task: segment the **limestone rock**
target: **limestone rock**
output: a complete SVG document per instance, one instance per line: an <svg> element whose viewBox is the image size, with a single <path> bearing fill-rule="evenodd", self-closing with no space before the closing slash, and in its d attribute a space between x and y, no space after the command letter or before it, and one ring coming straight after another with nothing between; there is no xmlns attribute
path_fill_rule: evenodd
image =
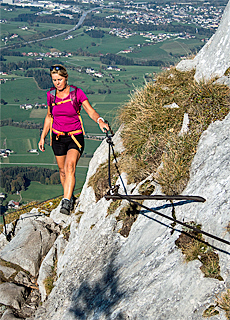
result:
<svg viewBox="0 0 230 320"><path fill-rule="evenodd" d="M214 82L214 84L217 83L218 84L222 84L226 85L230 87L230 77L228 76L223 76L221 77Z"/></svg>
<svg viewBox="0 0 230 320"><path fill-rule="evenodd" d="M179 108L179 106L174 102L171 104L162 106L165 108L171 108L171 109L175 108Z"/></svg>
<svg viewBox="0 0 230 320"><path fill-rule="evenodd" d="M18 318L11 309L7 309L4 313L1 318L1 320L15 320L24 319L22 318Z"/></svg>
<svg viewBox="0 0 230 320"><path fill-rule="evenodd" d="M6 279L10 278L10 276L14 274L16 271L15 269L8 267L0 265L0 272L1 270L3 274Z"/></svg>
<svg viewBox="0 0 230 320"><path fill-rule="evenodd" d="M176 68L181 71L186 71L194 69L196 70L194 79L198 82L201 81L206 81L212 79L216 77L222 77L230 66L230 26L229 22L230 10L230 2L228 2L224 12L220 23L218 28L216 32L199 52L193 60L183 60L178 64Z"/></svg>
<svg viewBox="0 0 230 320"><path fill-rule="evenodd" d="M196 68L197 62L195 59L189 60L185 59L187 60L182 60L177 64L176 68L178 71L185 72L190 71Z"/></svg>
<svg viewBox="0 0 230 320"><path fill-rule="evenodd" d="M183 118L183 122L182 127L179 133L179 136L182 136L188 133L189 131L189 117L188 113L185 113Z"/></svg>
<svg viewBox="0 0 230 320"><path fill-rule="evenodd" d="M22 305L25 301L26 295L27 297L28 292L25 287L16 285L17 284L11 283L6 282L1 284L0 285L0 303L4 305L12 307L16 309L20 309Z"/></svg>
<svg viewBox="0 0 230 320"><path fill-rule="evenodd" d="M32 286L32 284L33 286L35 281L31 282L31 280L30 276L26 273L22 271L19 271L15 277L14 280L18 284L28 287Z"/></svg>
<svg viewBox="0 0 230 320"><path fill-rule="evenodd" d="M2 233L0 235L0 252L4 247L4 246L8 244L8 242L5 235Z"/></svg>
<svg viewBox="0 0 230 320"><path fill-rule="evenodd" d="M51 247L57 237L58 233L54 226L50 223L52 219L46 217L42 217L36 218L30 214L26 215L25 213L18 222L15 232L16 234L14 238L6 245L0 253L0 257L5 260L18 265L27 271L29 271L31 275L36 276L38 273L40 265L42 259L47 253Z"/></svg>
<svg viewBox="0 0 230 320"><path fill-rule="evenodd" d="M45 284L45 280L49 277L53 277L55 272L58 275L57 266L55 266L55 263L61 263L63 254L65 249L68 242L64 239L63 234L61 234L56 240L54 244L42 262L41 266L39 270L39 275L37 281L37 282L39 286L39 290L41 294L41 301L45 301L46 297L47 299L47 294Z"/></svg>
<svg viewBox="0 0 230 320"><path fill-rule="evenodd" d="M61 205L61 201L58 206L58 207L53 210L52 211L50 215L50 219L51 217L55 223L61 226L62 226L62 228L71 223L72 219L71 215L62 214L60 211Z"/></svg>
<svg viewBox="0 0 230 320"><path fill-rule="evenodd" d="M186 263L180 250L176 247L175 242L180 234L181 227L177 225L172 233L172 226L170 221L144 209L140 213L132 227L128 238L123 238L118 232L118 226L115 216L120 209L113 215L107 216L107 209L111 201L107 201L103 198L96 203L93 196L93 190L85 184L81 198L80 208L84 208L84 213L76 230L70 238L62 258L62 270L54 288L42 307L38 309L35 316L35 320L46 320L49 314L49 320L64 320L85 319L89 320L120 319L156 320L165 319L176 320L180 319L195 320L203 320L202 314L210 305L215 303L216 295L226 290L226 285L229 281L230 275L228 246L215 240L205 237L216 249L220 259L221 275L225 281L204 277L200 269L201 262L197 260ZM180 201L175 202L175 212L177 220L186 221L193 221L202 224L202 229L215 235L221 236L230 242L230 235L225 231L229 221L230 175L229 155L230 145L230 114L224 120L213 123L203 134L199 144L197 153L193 161L190 180L184 194L199 195L207 199L205 203L191 203ZM172 206L164 201L154 201L146 200L143 204L168 216L172 216ZM94 173L100 160L93 158L90 164L89 172ZM225 313L219 309L219 314L211 318L214 320L225 320ZM133 193L137 195L138 187L132 186ZM155 194L160 194L160 188L156 186ZM96 156L103 154L103 148ZM128 192L132 189L127 185Z"/></svg>

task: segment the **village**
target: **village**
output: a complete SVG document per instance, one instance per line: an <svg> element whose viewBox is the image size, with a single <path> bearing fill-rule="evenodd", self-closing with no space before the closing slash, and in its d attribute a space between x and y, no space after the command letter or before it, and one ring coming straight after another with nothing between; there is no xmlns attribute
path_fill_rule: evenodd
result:
<svg viewBox="0 0 230 320"><path fill-rule="evenodd" d="M112 28L109 32L112 35L124 38L128 38L137 34L143 36L145 41L161 42L174 37L181 39L190 39L196 37L186 32L178 33L168 33L166 32L155 35L150 32L132 32L132 25L151 25L155 26L164 25L168 25L174 23L185 24L187 25L192 24L197 26L197 33L199 32L198 27L206 29L216 29L218 26L224 9L220 6L206 5L208 4L197 5L189 3L167 4L157 5L146 2L141 3L126 2L122 3L117 1L116 3L119 13L114 13L106 16L105 19L110 20L116 18L126 21L130 26L129 30L127 29ZM105 2L102 0L80 0L78 5L73 5L60 3L56 3L51 1L33 1L29 3L23 0L19 1L9 0L3 0L3 3L5 3L24 7L27 6L39 8L43 9L35 15L46 15L63 16L70 19L74 19L71 14L66 13L66 11L73 13L81 13L80 3L96 3L103 7ZM50 52L44 53L28 52L30 53L22 53L28 56L37 56L39 60L43 57L56 57L63 56L67 57L71 56L71 53ZM2 39L3 42L14 41L21 41L16 33ZM62 40L70 40L74 39L73 35L68 35ZM100 12L97 7L93 12L98 15ZM115 3L110 1L109 6L112 9ZM19 27L23 30L28 30L27 26ZM8 21L3 19L0 23L9 23ZM3 10L11 10L6 8Z"/></svg>
<svg viewBox="0 0 230 320"><path fill-rule="evenodd" d="M174 22L181 23L193 23L205 28L217 28L221 19L223 11L221 7L214 6L209 4L208 6L203 5L197 5L190 3L172 3L159 5L146 2L140 3L139 2L135 3L131 1L125 1L123 2L116 2L116 6L120 7L120 13L107 16L106 19L112 18L115 16L124 19L133 24L139 24L150 23L154 25L167 24ZM61 12L67 10L74 14L82 12L80 5L87 3L96 4L100 6L104 6L104 0L79 0L79 5L74 5L60 3L56 3L51 1L33 1L29 2L26 0L3 0L4 3L25 7L25 6L41 8L43 10L35 14L42 15L53 14L57 16L64 16L73 20L73 16L69 13ZM115 4L115 2L111 1L108 6L112 8ZM97 8L95 12L99 13ZM6 8L5 8L5 10L11 10Z"/></svg>

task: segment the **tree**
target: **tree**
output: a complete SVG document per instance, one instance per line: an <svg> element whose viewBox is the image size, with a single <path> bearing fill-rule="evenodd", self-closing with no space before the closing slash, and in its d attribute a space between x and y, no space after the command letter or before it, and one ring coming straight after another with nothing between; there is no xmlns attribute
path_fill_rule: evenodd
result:
<svg viewBox="0 0 230 320"><path fill-rule="evenodd" d="M2 105L6 105L8 103L3 99L1 97L1 103Z"/></svg>
<svg viewBox="0 0 230 320"><path fill-rule="evenodd" d="M7 181L5 185L5 192L7 193L11 192L11 186L9 182Z"/></svg>
<svg viewBox="0 0 230 320"><path fill-rule="evenodd" d="M56 172L52 174L50 178L50 183L53 184L59 184L60 182L60 176L58 172Z"/></svg>

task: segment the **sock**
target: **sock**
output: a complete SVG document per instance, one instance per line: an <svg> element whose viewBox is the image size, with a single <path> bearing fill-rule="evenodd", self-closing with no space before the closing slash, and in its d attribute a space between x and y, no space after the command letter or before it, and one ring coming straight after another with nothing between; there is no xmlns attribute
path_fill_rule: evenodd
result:
<svg viewBox="0 0 230 320"><path fill-rule="evenodd" d="M67 198L63 198L63 200L67 200L69 201L71 200Z"/></svg>

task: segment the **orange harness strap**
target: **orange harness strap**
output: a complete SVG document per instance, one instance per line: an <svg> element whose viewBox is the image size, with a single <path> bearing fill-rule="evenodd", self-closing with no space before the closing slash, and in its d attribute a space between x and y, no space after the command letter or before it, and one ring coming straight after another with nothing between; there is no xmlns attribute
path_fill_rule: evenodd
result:
<svg viewBox="0 0 230 320"><path fill-rule="evenodd" d="M51 115L50 129L50 146L52 146L52 130L53 120L53 116Z"/></svg>
<svg viewBox="0 0 230 320"><path fill-rule="evenodd" d="M73 131L66 133L70 136L81 150L82 147L78 141L75 137L74 134L78 134L84 132L81 130L76 130L74 131ZM52 131L56 134L57 134L56 140L58 140L60 135L65 135L65 133L52 128Z"/></svg>
<svg viewBox="0 0 230 320"><path fill-rule="evenodd" d="M80 111L77 112L78 114L81 125L83 134L84 136L85 134L83 123L82 118L80 114Z"/></svg>
<svg viewBox="0 0 230 320"><path fill-rule="evenodd" d="M80 114L80 111L77 111L78 116L81 124L82 130L79 130L68 132L68 135L72 138L79 148L81 148L82 147L75 137L74 134L79 133L83 133L84 136L85 134L82 118ZM56 140L57 139L58 139L60 135L65 135L65 133L52 128L53 122L53 116L51 116L50 129L50 146L52 146L52 131L57 134ZM72 99L68 99L55 103L53 103L52 106L61 104L72 101Z"/></svg>
<svg viewBox="0 0 230 320"><path fill-rule="evenodd" d="M72 99L66 99L68 100L64 100L56 103L52 103L52 106L61 104L72 101Z"/></svg>

